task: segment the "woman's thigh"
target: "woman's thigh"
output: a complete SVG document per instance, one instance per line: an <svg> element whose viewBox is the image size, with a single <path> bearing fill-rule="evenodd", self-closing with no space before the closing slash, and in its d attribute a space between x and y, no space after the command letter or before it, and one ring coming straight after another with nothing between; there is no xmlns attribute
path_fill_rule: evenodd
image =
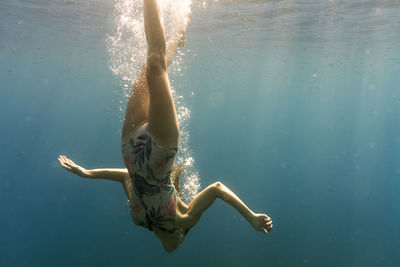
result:
<svg viewBox="0 0 400 267"><path fill-rule="evenodd" d="M138 77L133 86L132 90L127 106L126 113L122 130L122 142L123 144L128 142L130 138L132 138L139 127L148 121L149 109L149 92L146 77L146 68L144 67L141 74Z"/></svg>
<svg viewBox="0 0 400 267"><path fill-rule="evenodd" d="M162 69L151 70L147 69L147 80L149 89L150 101L148 123L149 121L149 129L150 133L157 144L165 148L175 148L178 146L179 132L179 127L174 104L171 92L167 71Z"/></svg>

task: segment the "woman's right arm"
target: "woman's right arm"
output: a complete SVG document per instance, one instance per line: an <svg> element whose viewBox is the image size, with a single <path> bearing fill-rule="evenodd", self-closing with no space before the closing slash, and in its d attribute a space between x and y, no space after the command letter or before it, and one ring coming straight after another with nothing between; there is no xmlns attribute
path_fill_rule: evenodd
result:
<svg viewBox="0 0 400 267"><path fill-rule="evenodd" d="M70 159L63 155L59 156L58 160L61 166L67 170L79 176L86 178L99 178L117 181L122 182L128 177L129 177L128 171L126 168L120 169L94 169L88 170L78 165Z"/></svg>
<svg viewBox="0 0 400 267"><path fill-rule="evenodd" d="M111 180L121 182L123 186L126 195L129 200L132 201L132 186L129 174L127 168L119 169L94 169L88 170L78 165L64 155L60 155L58 159L61 166L67 170L79 176L86 178L98 178Z"/></svg>

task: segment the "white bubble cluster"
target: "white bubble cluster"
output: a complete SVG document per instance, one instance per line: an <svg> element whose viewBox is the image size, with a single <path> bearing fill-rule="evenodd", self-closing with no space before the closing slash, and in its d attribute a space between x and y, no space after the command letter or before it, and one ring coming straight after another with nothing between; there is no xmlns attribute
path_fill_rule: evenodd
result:
<svg viewBox="0 0 400 267"><path fill-rule="evenodd" d="M122 107L127 102L133 81L138 75L145 60L146 54L146 43L144 31L142 9L143 5L141 1L120 0L115 2L113 22L115 26L113 32L107 38L107 44L109 56L109 68L115 75L121 79L121 85L123 89L123 98Z"/></svg>
<svg viewBox="0 0 400 267"><path fill-rule="evenodd" d="M143 13L143 0L116 0L114 8L113 22L115 26L113 31L107 38L107 44L109 55L109 69L121 80L122 98L120 105L120 110L123 111L129 98L132 84L140 72L145 61L147 48L144 30ZM178 95L175 90L171 90L173 95L180 127L180 141L176 164L178 166L186 165L186 168L180 178L183 200L189 202L198 192L200 187L199 176L197 171L194 166L194 160L191 156L191 152L189 146L189 133L186 129L187 123L190 116L190 111L184 104L184 97ZM171 34L176 31L179 26L186 22L186 14L190 12L191 4L191 0L158 0L167 37ZM177 76L182 75L182 62L184 54L178 51L169 69L170 78Z"/></svg>
<svg viewBox="0 0 400 267"><path fill-rule="evenodd" d="M197 171L194 166L194 160L191 155L191 151L189 145L189 132L185 129L187 129L187 123L190 118L190 110L186 107L185 107L181 101L176 101L177 114L179 122L180 128L180 135L179 148L176 162L177 166L186 166L183 175L184 179L181 178L181 184L184 184L181 188L183 199L186 203L190 202L198 193L200 188L199 175ZM175 96L174 99L178 99Z"/></svg>

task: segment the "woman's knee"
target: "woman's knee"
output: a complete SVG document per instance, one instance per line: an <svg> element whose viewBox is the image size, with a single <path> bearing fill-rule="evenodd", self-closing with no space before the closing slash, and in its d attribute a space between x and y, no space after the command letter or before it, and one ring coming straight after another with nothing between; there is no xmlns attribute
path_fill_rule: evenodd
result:
<svg viewBox="0 0 400 267"><path fill-rule="evenodd" d="M157 75L161 74L166 71L166 62L165 55L161 55L163 54L152 52L154 53L150 53L147 57L147 65L146 63L147 73L149 75Z"/></svg>

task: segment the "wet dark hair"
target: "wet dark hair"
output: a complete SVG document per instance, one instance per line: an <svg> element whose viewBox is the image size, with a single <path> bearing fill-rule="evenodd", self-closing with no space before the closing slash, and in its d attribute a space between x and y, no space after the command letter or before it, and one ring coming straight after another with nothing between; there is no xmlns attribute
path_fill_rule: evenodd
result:
<svg viewBox="0 0 400 267"><path fill-rule="evenodd" d="M175 188L177 192L179 197L182 198L182 195L180 189L179 181L180 175L186 167L187 166L179 166L181 167L176 167L172 170L171 175L171 181Z"/></svg>

